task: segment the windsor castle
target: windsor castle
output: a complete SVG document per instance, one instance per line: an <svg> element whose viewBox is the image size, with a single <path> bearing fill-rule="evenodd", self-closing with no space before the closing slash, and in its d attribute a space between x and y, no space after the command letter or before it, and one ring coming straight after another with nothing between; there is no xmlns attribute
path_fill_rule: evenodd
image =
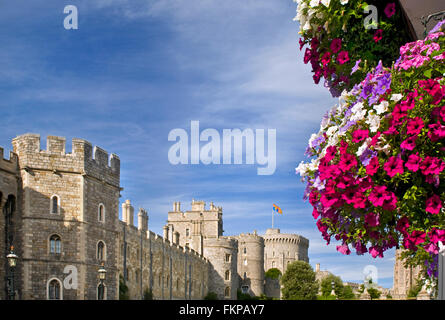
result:
<svg viewBox="0 0 445 320"><path fill-rule="evenodd" d="M72 153L66 152L66 140L62 137L48 136L46 150L40 149L40 135L25 134L12 139L13 151L6 160L0 147L0 235L4 242L0 252L0 299L5 299L13 287L15 299L98 299L100 285L104 299L119 299L119 286L125 284L130 299L142 299L145 292L150 292L154 299L202 299L211 292L221 299L236 299L238 290L256 296L264 294L271 297L280 297L279 282L265 277L265 269L278 268L283 274L288 264L297 260L308 261L308 239L295 234L282 234L279 229L268 229L264 235L258 235L256 231L235 236L223 236L222 208L210 203L207 209L205 202L193 200L189 211L184 211L179 202L174 202L161 236L148 230L148 212L142 208L136 213L130 201L126 200L120 205L120 158L81 139L72 139ZM6 257L11 250L19 257L16 268L9 267ZM106 280L101 284L98 271L102 266L106 271ZM120 206L122 210L122 220L118 219ZM133 220L136 215L137 228Z"/></svg>

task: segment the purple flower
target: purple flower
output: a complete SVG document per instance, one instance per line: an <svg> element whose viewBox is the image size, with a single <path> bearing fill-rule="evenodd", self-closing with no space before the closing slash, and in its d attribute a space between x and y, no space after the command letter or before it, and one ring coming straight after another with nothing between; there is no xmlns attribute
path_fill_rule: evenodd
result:
<svg viewBox="0 0 445 320"><path fill-rule="evenodd" d="M343 133L344 132L345 132L352 126L356 124L356 121L349 121L345 124L346 125L342 127L338 130ZM351 112L349 109L347 112L351 113Z"/></svg>
<svg viewBox="0 0 445 320"><path fill-rule="evenodd" d="M430 34L441 31L442 28L445 28L445 20L441 20L443 21L438 22L436 25L429 33Z"/></svg>
<svg viewBox="0 0 445 320"><path fill-rule="evenodd" d="M357 71L359 69L359 65L361 61L361 59L357 60L353 68L352 67L351 75Z"/></svg>
<svg viewBox="0 0 445 320"><path fill-rule="evenodd" d="M368 148L362 153L361 157L360 155L360 160L363 165L366 166L370 163L371 159L375 157L377 154L377 152L372 150Z"/></svg>
<svg viewBox="0 0 445 320"><path fill-rule="evenodd" d="M325 141L325 137L324 136L320 136L313 141L312 142L312 147L314 148L318 146Z"/></svg>

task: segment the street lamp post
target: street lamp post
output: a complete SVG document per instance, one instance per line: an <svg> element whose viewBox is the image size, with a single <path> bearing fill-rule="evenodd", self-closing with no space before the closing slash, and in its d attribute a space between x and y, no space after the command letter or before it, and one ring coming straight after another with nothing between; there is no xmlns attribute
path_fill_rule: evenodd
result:
<svg viewBox="0 0 445 320"><path fill-rule="evenodd" d="M10 271L8 290L9 301L10 300L14 300L15 298L15 293L14 274L15 268L17 264L18 257L13 251L13 246L11 246L10 251L10 252L6 257L9 265Z"/></svg>
<svg viewBox="0 0 445 320"><path fill-rule="evenodd" d="M104 300L104 295L105 291L104 282L106 278L106 274L107 272L105 268L104 267L104 263L102 263L101 267L98 271L100 283L99 288L98 300Z"/></svg>
<svg viewBox="0 0 445 320"><path fill-rule="evenodd" d="M332 289L331 294L332 296L336 296L335 291L335 282L333 281L331 281L331 287Z"/></svg>

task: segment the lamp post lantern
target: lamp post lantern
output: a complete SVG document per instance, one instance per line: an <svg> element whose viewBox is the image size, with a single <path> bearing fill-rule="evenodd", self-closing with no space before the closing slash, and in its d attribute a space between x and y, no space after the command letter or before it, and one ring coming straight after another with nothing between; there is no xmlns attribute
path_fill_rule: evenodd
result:
<svg viewBox="0 0 445 320"><path fill-rule="evenodd" d="M331 294L332 296L336 296L335 291L335 282L333 281L331 281L331 289L332 287Z"/></svg>
<svg viewBox="0 0 445 320"><path fill-rule="evenodd" d="M8 263L10 271L10 274L8 278L8 296L9 300L14 300L15 298L15 293L14 272L17 265L18 257L14 252L13 250L13 246L11 246L10 251L10 253L6 256Z"/></svg>
<svg viewBox="0 0 445 320"><path fill-rule="evenodd" d="M98 271L100 283L99 285L98 300L104 300L104 295L105 291L104 282L106 278L106 274L107 272L105 268L104 267L104 263L102 263L100 268Z"/></svg>

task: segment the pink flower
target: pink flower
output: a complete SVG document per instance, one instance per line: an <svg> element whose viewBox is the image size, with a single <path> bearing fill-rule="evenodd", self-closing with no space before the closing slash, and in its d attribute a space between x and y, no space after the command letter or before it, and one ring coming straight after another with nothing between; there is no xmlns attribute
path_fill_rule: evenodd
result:
<svg viewBox="0 0 445 320"><path fill-rule="evenodd" d="M385 15L389 18L394 15L396 10L395 9L395 3L388 3L384 10Z"/></svg>
<svg viewBox="0 0 445 320"><path fill-rule="evenodd" d="M418 156L419 153L418 152L415 154L411 154L408 159L405 165L407 169L413 172L417 172L419 169L420 164L422 160L421 157Z"/></svg>
<svg viewBox="0 0 445 320"><path fill-rule="evenodd" d="M376 245L369 248L369 252L372 256L374 258L378 257L383 258L383 251L381 247Z"/></svg>
<svg viewBox="0 0 445 320"><path fill-rule="evenodd" d="M421 162L420 167L421 172L425 175L439 175L445 168L445 163L444 161L440 159L435 157L428 156Z"/></svg>
<svg viewBox="0 0 445 320"><path fill-rule="evenodd" d="M350 154L346 153L340 159L338 166L339 167L341 171L345 172L356 166L357 166L357 160L355 156Z"/></svg>
<svg viewBox="0 0 445 320"><path fill-rule="evenodd" d="M378 170L379 168L379 164L378 157L376 156L371 159L369 163L366 167L366 172L369 176L373 176Z"/></svg>
<svg viewBox="0 0 445 320"><path fill-rule="evenodd" d="M347 51L341 51L338 55L337 60L340 65L341 65L349 61L349 56Z"/></svg>
<svg viewBox="0 0 445 320"><path fill-rule="evenodd" d="M379 225L380 223L379 219L379 215L371 212L372 213L368 213L365 217L365 223L370 227L374 227Z"/></svg>
<svg viewBox="0 0 445 320"><path fill-rule="evenodd" d="M335 146L329 146L326 150L326 154L324 158L327 162L330 162L335 156L337 152L337 147Z"/></svg>
<svg viewBox="0 0 445 320"><path fill-rule="evenodd" d="M364 245L361 241L357 241L355 244L355 247L357 255L361 255L367 252L368 251L366 247L366 245Z"/></svg>
<svg viewBox="0 0 445 320"><path fill-rule="evenodd" d="M427 244L429 245L424 246L425 250L430 253L437 255L439 252L439 248L436 244L432 243Z"/></svg>
<svg viewBox="0 0 445 320"><path fill-rule="evenodd" d="M436 122L438 123L428 125L428 126L430 129L428 132L428 137L429 137L431 141L435 142L441 139L445 138L445 125L443 125L439 122Z"/></svg>
<svg viewBox="0 0 445 320"><path fill-rule="evenodd" d="M416 147L416 143L415 142L417 138L416 136L412 136L403 141L400 146L403 149L412 151L410 150L412 150Z"/></svg>
<svg viewBox="0 0 445 320"><path fill-rule="evenodd" d="M378 29L374 34L373 38L376 44L378 42L382 39L383 30L382 29Z"/></svg>
<svg viewBox="0 0 445 320"><path fill-rule="evenodd" d="M307 64L310 60L312 56L312 51L308 48L306 48L304 56L304 63Z"/></svg>
<svg viewBox="0 0 445 320"><path fill-rule="evenodd" d="M391 178L398 174L403 174L404 170L403 167L403 162L400 158L396 157L392 156L394 157L389 158L387 162L384 165L384 169Z"/></svg>
<svg viewBox="0 0 445 320"><path fill-rule="evenodd" d="M362 141L367 138L369 134L368 130L355 130L352 135L353 140L352 141L352 142L357 143L361 141Z"/></svg>
<svg viewBox="0 0 445 320"><path fill-rule="evenodd" d="M342 42L340 38L335 38L337 39L333 39L330 45L330 48L333 53L337 53L341 48L341 46Z"/></svg>
<svg viewBox="0 0 445 320"><path fill-rule="evenodd" d="M326 65L330 62L331 58L331 54L328 50L322 57L321 60L324 68L325 66L326 68Z"/></svg>
<svg viewBox="0 0 445 320"><path fill-rule="evenodd" d="M305 44L306 43L302 40L301 36L299 39L300 51L301 51L303 47Z"/></svg>
<svg viewBox="0 0 445 320"><path fill-rule="evenodd" d="M429 231L428 236L431 242L436 244L437 243L440 241L444 242L445 240L445 230L438 229L436 228L432 228L430 232Z"/></svg>
<svg viewBox="0 0 445 320"><path fill-rule="evenodd" d="M426 200L426 211L433 214L439 214L440 211L442 207L442 202L439 196L435 194L434 195Z"/></svg>
<svg viewBox="0 0 445 320"><path fill-rule="evenodd" d="M375 206L382 206L384 202L388 195L387 196L386 186L375 186L371 192L368 197L368 200Z"/></svg>
<svg viewBox="0 0 445 320"><path fill-rule="evenodd" d="M416 118L410 119L408 120L407 125L407 134L410 135L419 135L424 125L422 118L418 117L414 117Z"/></svg>
<svg viewBox="0 0 445 320"><path fill-rule="evenodd" d="M323 193L320 199L320 201L322 204L324 208L328 208L334 205L339 199L339 194L337 193L330 193L324 192L326 193Z"/></svg>
<svg viewBox="0 0 445 320"><path fill-rule="evenodd" d="M397 199L394 193L392 192L387 192L386 197L383 202L382 207L385 210L392 211L396 209Z"/></svg>
<svg viewBox="0 0 445 320"><path fill-rule="evenodd" d="M345 243L344 242L341 246L337 246L336 249L341 253L345 255L349 255L351 252L347 244Z"/></svg>
<svg viewBox="0 0 445 320"><path fill-rule="evenodd" d="M396 230L402 233L402 234L406 234L406 231L409 227L410 226L408 218L405 216L404 216L397 221Z"/></svg>
<svg viewBox="0 0 445 320"><path fill-rule="evenodd" d="M319 217L319 213L317 209L314 208L312 214L313 218L316 219Z"/></svg>

